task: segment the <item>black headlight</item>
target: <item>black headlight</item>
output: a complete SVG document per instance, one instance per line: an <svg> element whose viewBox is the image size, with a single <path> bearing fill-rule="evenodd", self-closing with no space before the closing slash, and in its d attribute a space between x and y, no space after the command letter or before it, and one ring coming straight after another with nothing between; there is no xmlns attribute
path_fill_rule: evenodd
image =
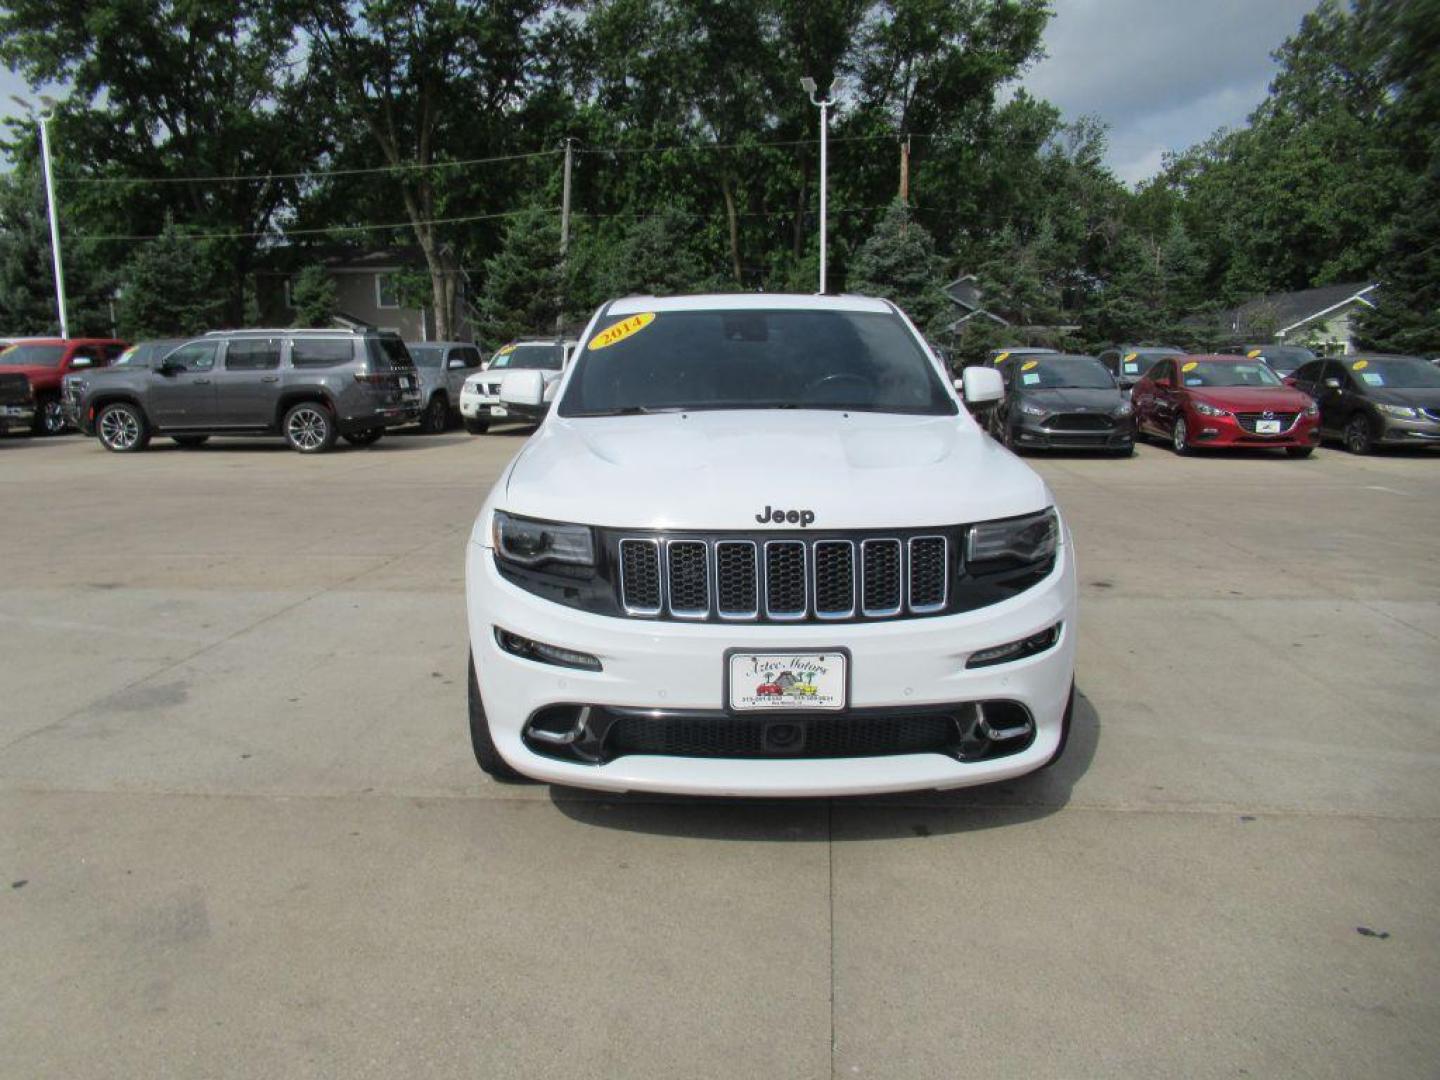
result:
<svg viewBox="0 0 1440 1080"><path fill-rule="evenodd" d="M1058 518L1053 508L1037 514L976 524L968 529L966 543L966 560L974 569L983 569L984 565L1027 564L1046 562L1053 558L1058 546L1059 533Z"/></svg>
<svg viewBox="0 0 1440 1080"><path fill-rule="evenodd" d="M492 535L495 550L501 558L522 566L532 567L553 563L581 566L595 566L595 547L592 529L587 526L521 518L497 511L493 516Z"/></svg>

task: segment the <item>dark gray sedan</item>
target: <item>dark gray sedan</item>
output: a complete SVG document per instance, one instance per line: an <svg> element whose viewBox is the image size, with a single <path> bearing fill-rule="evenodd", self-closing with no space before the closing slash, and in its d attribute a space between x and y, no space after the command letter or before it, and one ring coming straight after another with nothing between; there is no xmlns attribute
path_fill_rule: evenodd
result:
<svg viewBox="0 0 1440 1080"><path fill-rule="evenodd" d="M1007 394L991 414L991 433L1012 450L1053 449L1101 450L1127 457L1134 452L1135 426L1131 406L1112 375L1095 359L1087 356L1059 355L1033 356L1002 367Z"/></svg>

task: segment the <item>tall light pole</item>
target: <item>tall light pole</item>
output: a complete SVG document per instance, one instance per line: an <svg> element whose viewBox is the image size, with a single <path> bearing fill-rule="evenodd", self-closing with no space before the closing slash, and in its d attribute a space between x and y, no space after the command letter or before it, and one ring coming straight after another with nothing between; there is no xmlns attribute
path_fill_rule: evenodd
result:
<svg viewBox="0 0 1440 1080"><path fill-rule="evenodd" d="M833 102L829 95L833 87L833 82L825 88L825 98L818 97L818 85L812 77L807 76L801 79L802 87L810 97L811 103L820 109L820 172L819 243L819 293L824 294L826 290L827 230L827 191L828 185L827 158L828 111Z"/></svg>
<svg viewBox="0 0 1440 1080"><path fill-rule="evenodd" d="M68 326L57 208L55 199L48 129L48 122L54 114L56 103L53 99L42 95L40 99L45 109L37 115L28 101L12 94L11 99L21 106L33 118L37 119L40 130L43 168L51 242L57 305L61 337L68 338Z"/></svg>

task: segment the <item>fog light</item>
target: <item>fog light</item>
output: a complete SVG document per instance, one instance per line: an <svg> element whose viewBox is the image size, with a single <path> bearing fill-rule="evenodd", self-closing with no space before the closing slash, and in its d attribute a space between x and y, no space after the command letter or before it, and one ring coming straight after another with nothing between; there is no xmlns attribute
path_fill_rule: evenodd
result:
<svg viewBox="0 0 1440 1080"><path fill-rule="evenodd" d="M506 652L522 658L553 665L597 672L603 670L600 661L593 655L532 640L497 627L495 633L497 643Z"/></svg>
<svg viewBox="0 0 1440 1080"><path fill-rule="evenodd" d="M975 651L971 654L966 663L966 668L977 668L1015 661L1043 652L1054 646L1058 640L1062 624L1057 623L1048 628L1026 638L1001 645Z"/></svg>

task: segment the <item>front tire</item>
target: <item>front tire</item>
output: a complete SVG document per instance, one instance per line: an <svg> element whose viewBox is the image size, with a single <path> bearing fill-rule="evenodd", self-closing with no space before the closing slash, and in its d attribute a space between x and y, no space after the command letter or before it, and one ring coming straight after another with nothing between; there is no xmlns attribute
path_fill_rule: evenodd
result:
<svg viewBox="0 0 1440 1080"><path fill-rule="evenodd" d="M1173 451L1178 455L1187 455L1192 451L1188 439L1188 429L1184 417L1178 417L1172 429L1171 440Z"/></svg>
<svg viewBox="0 0 1440 1080"><path fill-rule="evenodd" d="M449 408L448 401L442 396L437 394L431 398L420 419L420 430L426 434L442 434L448 426L449 414Z"/></svg>
<svg viewBox="0 0 1440 1080"><path fill-rule="evenodd" d="M37 404L32 431L35 436L56 436L65 433L67 424L62 405L58 397L47 397L41 399Z"/></svg>
<svg viewBox="0 0 1440 1080"><path fill-rule="evenodd" d="M111 452L122 453L138 452L145 449L151 438L148 422L139 407L128 403L117 403L103 407L95 419L95 430L101 445Z"/></svg>
<svg viewBox="0 0 1440 1080"><path fill-rule="evenodd" d="M306 454L315 454L329 451L334 445L337 435L336 425L329 408L318 402L309 401L299 403L288 410L282 423L282 432L287 443L298 452Z"/></svg>
<svg viewBox="0 0 1440 1080"><path fill-rule="evenodd" d="M362 447L371 446L379 441L385 433L383 427L377 427L347 434L343 437L351 446Z"/></svg>
<svg viewBox="0 0 1440 1080"><path fill-rule="evenodd" d="M488 420L481 418L466 418L464 421L464 428L469 434L476 435L484 435L488 430Z"/></svg>
<svg viewBox="0 0 1440 1080"><path fill-rule="evenodd" d="M498 781L509 783L523 782L527 779L507 763L495 747L479 691L473 653L468 658L468 711L472 745L477 763L482 771Z"/></svg>
<svg viewBox="0 0 1440 1080"><path fill-rule="evenodd" d="M1356 413L1347 423L1344 433L1344 446L1350 453L1358 455L1366 455L1372 453L1374 449L1374 439L1369 421L1363 413Z"/></svg>

